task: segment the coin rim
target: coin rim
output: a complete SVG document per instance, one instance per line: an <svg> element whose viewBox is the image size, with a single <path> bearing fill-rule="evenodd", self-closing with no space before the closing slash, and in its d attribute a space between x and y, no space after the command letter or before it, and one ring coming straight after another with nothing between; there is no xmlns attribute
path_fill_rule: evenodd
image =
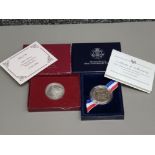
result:
<svg viewBox="0 0 155 155"><path fill-rule="evenodd" d="M64 86L60 83L56 82L51 82L53 83L50 83L46 86L45 91L45 95L51 100L61 100L59 99L63 98L64 94L65 94L65 90ZM58 85L63 88L62 89L63 91L61 92L63 92L60 98L53 98L47 94L47 92L49 88L50 87L54 85Z"/></svg>
<svg viewBox="0 0 155 155"><path fill-rule="evenodd" d="M109 91L108 90L106 86L102 85L98 85L94 87L93 87L90 92L90 97L91 99L96 101L96 104L103 105L107 104L111 101L113 97L113 93L112 93ZM98 87L100 87L101 89L101 87L106 89L110 94L110 98L107 100L103 102L98 101L94 98L92 94L93 94L93 91Z"/></svg>

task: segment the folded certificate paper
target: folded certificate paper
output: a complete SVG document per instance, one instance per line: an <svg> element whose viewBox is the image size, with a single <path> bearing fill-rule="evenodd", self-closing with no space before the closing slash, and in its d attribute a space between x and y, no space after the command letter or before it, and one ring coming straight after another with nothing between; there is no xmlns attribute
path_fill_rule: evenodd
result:
<svg viewBox="0 0 155 155"><path fill-rule="evenodd" d="M42 46L37 42L35 42L33 43L17 53L13 55L7 59L0 63L0 67L1 65L5 71L6 70L20 85L24 83L37 74L50 65L57 61L57 59Z"/></svg>
<svg viewBox="0 0 155 155"><path fill-rule="evenodd" d="M134 57L124 53L118 51L113 49L112 52L107 68L105 73L105 77L115 80L119 82L135 88L141 90L145 92L150 93L152 90L153 83L155 70L154 69L154 64L148 62Z"/></svg>

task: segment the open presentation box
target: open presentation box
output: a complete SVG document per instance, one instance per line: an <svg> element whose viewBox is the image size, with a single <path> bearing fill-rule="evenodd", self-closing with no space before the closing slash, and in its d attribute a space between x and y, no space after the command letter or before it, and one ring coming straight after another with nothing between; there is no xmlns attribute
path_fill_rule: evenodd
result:
<svg viewBox="0 0 155 155"><path fill-rule="evenodd" d="M96 119L120 119L124 118L123 102L122 101L121 84L114 93L113 97L112 102L104 106L97 106L88 114L85 109L85 102L86 98L88 98L90 90L92 87L98 84L105 84L109 80L106 78L104 78L104 73L106 69L111 53L112 49L117 49L115 50L121 51L120 43L116 42L112 43L83 43L61 44L43 44L44 47L55 56L58 60L56 63L50 66L31 79L29 85L28 110L31 111L42 111L75 110L79 110L81 106L81 120ZM54 100L50 99L46 96L46 87L51 83L57 83L61 84L64 88L64 93L63 97L58 100Z"/></svg>

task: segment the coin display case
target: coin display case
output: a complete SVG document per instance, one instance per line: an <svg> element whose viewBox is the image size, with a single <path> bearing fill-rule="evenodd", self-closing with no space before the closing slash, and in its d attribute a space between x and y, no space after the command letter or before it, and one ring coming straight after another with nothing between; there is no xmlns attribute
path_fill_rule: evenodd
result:
<svg viewBox="0 0 155 155"><path fill-rule="evenodd" d="M104 77L104 74L110 58L112 49L117 49L115 50L121 51L121 46L119 42L114 42L110 43L78 43L72 44L72 51L71 55L72 65L72 72L75 73L80 73L81 75L80 79L81 83L81 119L84 120L106 119L123 119L124 117L124 111L122 98L121 85L119 84L118 88L113 92L113 96L109 103L108 103L104 105L98 105L95 107L89 112L87 112L86 107L86 100L90 99L90 93L91 91L95 86L107 84L110 80Z"/></svg>
<svg viewBox="0 0 155 155"><path fill-rule="evenodd" d="M104 77L104 73L83 73L85 74L81 74L81 118L82 120L86 120L105 119L123 119L124 117L124 112L122 96L121 85L119 84L117 89L112 93L112 99L106 104L102 105L98 105L95 107L89 112L87 112L86 107L86 102L89 98L90 100L90 93L92 89L96 86L101 85L105 86L105 85L111 80Z"/></svg>
<svg viewBox="0 0 155 155"><path fill-rule="evenodd" d="M71 44L43 44L44 48L45 48L58 59L58 61L51 65L31 79L29 83L29 87L28 106L28 110L31 111L60 111L79 110L80 108L80 78L79 74L76 75L71 73ZM54 83L57 83L57 85L62 84L63 88L64 86L64 94L62 98L56 100L51 98L46 94L46 90L48 92L46 89L48 85L51 90L50 85L56 84ZM53 88L53 93L55 92L55 98L56 98L62 95L57 92ZM24 45L25 48L28 45ZM60 93L63 93L61 90L60 91Z"/></svg>
<svg viewBox="0 0 155 155"><path fill-rule="evenodd" d="M120 43L116 42L111 43L83 43L61 44L43 44L43 46L59 60L57 62L48 67L30 80L29 86L28 109L30 111L54 111L77 110L81 110L81 120L104 119L124 119L124 114L122 98L121 85L119 84L118 88L114 91L113 96L109 103L105 105L98 105L89 112L90 113L86 112L86 101L90 96L90 92L92 88L98 85L105 85L109 80L103 76L106 69L111 53L112 49L117 49L115 50L121 51Z"/></svg>
<svg viewBox="0 0 155 155"><path fill-rule="evenodd" d="M66 75L68 74L64 75L48 75L36 76L31 79L30 84L29 90L28 105L28 109L30 112L35 111L61 111L76 110L80 110L80 77L78 74L74 74ZM54 94L56 94L56 98L52 98L52 96L50 96L50 92L48 93L47 91L48 87L52 86L52 84L58 86L60 85L60 91L59 90ZM61 88L62 86L63 88L62 90ZM60 95L60 99L59 97Z"/></svg>

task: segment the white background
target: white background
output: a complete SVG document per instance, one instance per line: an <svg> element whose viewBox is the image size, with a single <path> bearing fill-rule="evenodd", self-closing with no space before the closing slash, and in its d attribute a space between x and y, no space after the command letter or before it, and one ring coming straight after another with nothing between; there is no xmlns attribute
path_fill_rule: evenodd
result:
<svg viewBox="0 0 155 155"><path fill-rule="evenodd" d="M19 155L36 154L38 155L43 154L47 155L48 154L52 155L59 154L64 155L62 154L94 155L109 154L113 155L117 154L122 155L127 154L146 154L148 155L155 154L155 150L154 146L155 136L0 136L0 155L13 155L11 154ZM106 1L102 0L89 1L85 0L80 0L76 1L70 0L63 1L59 0L52 1L52 0L37 1L27 0L26 1L16 0L11 1L9 0L1 0L1 4L0 14L1 18L31 18L29 19L36 18L63 18L61 19L69 18L102 18L111 19L115 18L120 19L125 18L134 19L138 18L142 19L147 18L154 18L154 7L153 0L142 1L138 0L137 1L133 0L123 1L125 0L110 0Z"/></svg>

